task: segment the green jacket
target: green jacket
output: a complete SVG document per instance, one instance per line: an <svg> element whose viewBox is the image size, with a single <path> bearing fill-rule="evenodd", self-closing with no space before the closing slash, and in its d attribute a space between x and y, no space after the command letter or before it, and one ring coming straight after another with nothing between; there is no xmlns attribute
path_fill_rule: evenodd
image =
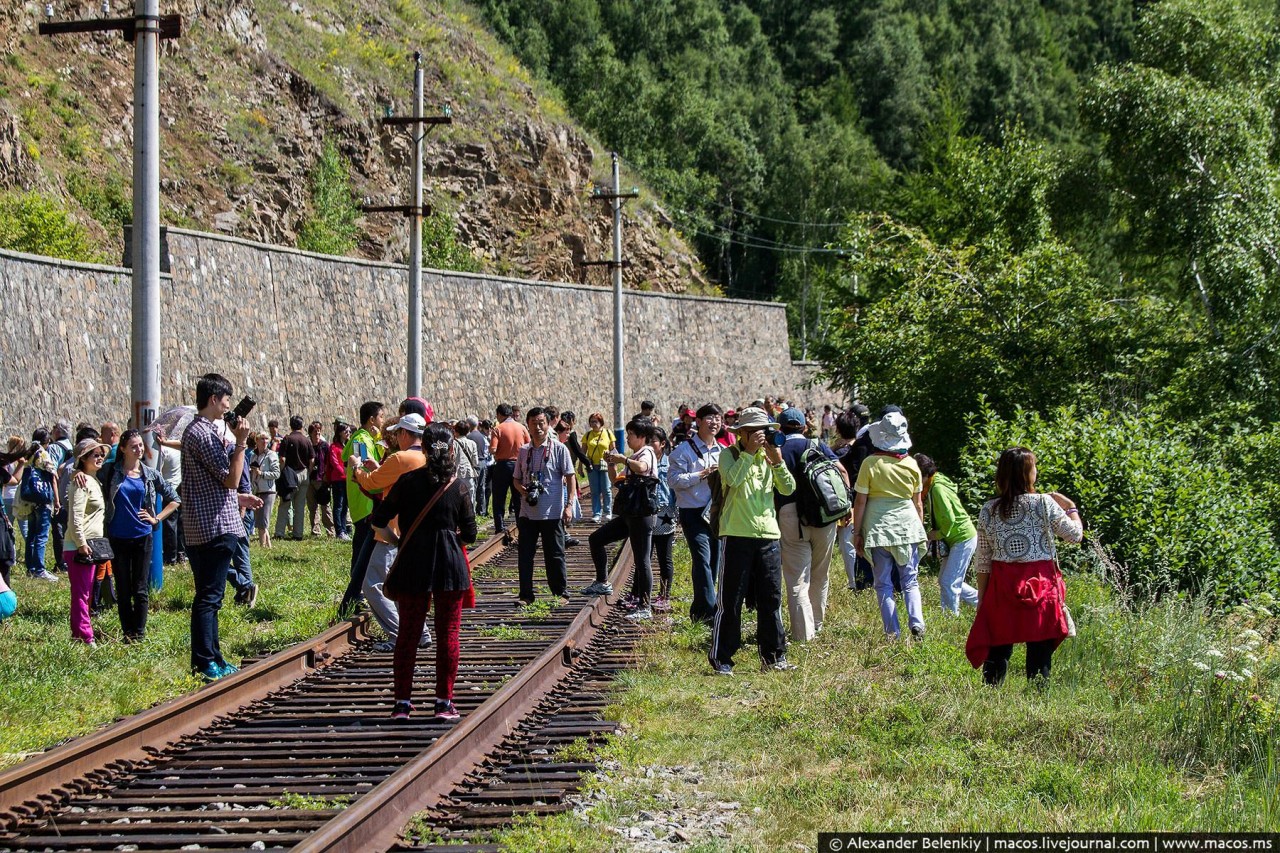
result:
<svg viewBox="0 0 1280 853"><path fill-rule="evenodd" d="M362 427L354 433L342 450L342 458L347 470L346 488L350 518L353 523L360 521L371 514L374 504L373 500L364 494L354 479L354 469L350 460L354 456L359 457L358 445L363 445L367 451L367 457L380 462L382 458L382 450L373 434Z"/></svg>
<svg viewBox="0 0 1280 853"><path fill-rule="evenodd" d="M977 532L975 526L961 503L954 483L945 475L939 472L934 477L928 496L926 518L930 523L932 529L938 530L948 547L977 537Z"/></svg>
<svg viewBox="0 0 1280 853"><path fill-rule="evenodd" d="M773 466L769 464L762 449L753 455L742 451L740 444L734 446L740 452L737 457L728 449L720 454L719 473L724 499L719 521L719 535L763 539L781 539L774 504L774 490L783 495L791 495L796 486L795 478L784 463Z"/></svg>

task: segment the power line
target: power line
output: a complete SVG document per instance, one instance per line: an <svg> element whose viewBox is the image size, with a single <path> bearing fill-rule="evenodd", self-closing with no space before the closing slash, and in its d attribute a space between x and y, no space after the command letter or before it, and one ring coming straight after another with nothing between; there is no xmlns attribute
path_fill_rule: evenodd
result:
<svg viewBox="0 0 1280 853"><path fill-rule="evenodd" d="M735 242L751 248L789 252L823 254L843 254L848 250L809 246L772 240L719 225L712 225L718 231L743 238ZM699 230L691 225L682 225L682 229L705 236L715 238L720 237L716 233ZM695 215L678 207L675 212L688 216Z"/></svg>

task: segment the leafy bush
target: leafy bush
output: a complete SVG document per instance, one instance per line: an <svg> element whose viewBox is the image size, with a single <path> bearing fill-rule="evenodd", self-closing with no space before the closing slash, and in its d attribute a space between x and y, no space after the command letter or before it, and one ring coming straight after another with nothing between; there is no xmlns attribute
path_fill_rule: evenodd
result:
<svg viewBox="0 0 1280 853"><path fill-rule="evenodd" d="M1200 595L1217 605L1238 603L1280 585L1280 551L1272 530L1273 491L1259 485L1269 478L1251 478L1225 460L1234 457L1233 448L1250 446L1248 437L1226 437L1204 447L1181 427L1152 414L1083 414L1070 407L1053 410L1048 416L1022 411L1005 420L986 407L970 421L971 435L960 466L970 506L978 506L992 494L996 457L1007 447L1024 444L1037 452L1040 491L1060 490L1080 503L1090 537L1099 541L1124 570L1119 582L1146 596L1178 590Z"/></svg>
<svg viewBox="0 0 1280 853"><path fill-rule="evenodd" d="M423 220L422 234L424 267L465 272L480 272L482 263L457 239L454 218L446 212L438 210Z"/></svg>
<svg viewBox="0 0 1280 853"><path fill-rule="evenodd" d="M85 262L101 262L102 258L84 228L70 218L66 209L53 200L34 192L18 194L6 194L0 197L0 247L28 253Z"/></svg>
<svg viewBox="0 0 1280 853"><path fill-rule="evenodd" d="M72 172L67 179L68 189L72 196L110 232L119 233L123 226L132 222L132 201L128 184L117 175L109 175L104 181L98 181L83 172Z"/></svg>
<svg viewBox="0 0 1280 853"><path fill-rule="evenodd" d="M302 250L334 255L344 255L352 251L357 243L358 229L356 223L359 213L351 191L349 166L331 141L325 141L321 155L313 168L311 179L311 203L310 210L300 230L297 245Z"/></svg>

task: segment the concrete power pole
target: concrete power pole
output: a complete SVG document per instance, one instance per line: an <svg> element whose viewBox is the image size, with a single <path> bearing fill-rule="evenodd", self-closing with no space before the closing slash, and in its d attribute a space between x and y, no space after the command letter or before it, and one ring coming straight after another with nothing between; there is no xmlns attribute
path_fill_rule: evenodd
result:
<svg viewBox="0 0 1280 853"><path fill-rule="evenodd" d="M136 0L134 17L107 18L53 22L53 3L45 4L46 21L37 28L41 35L118 31L135 46L134 80L132 273L131 388L130 424L138 428L153 420L160 405L161 356L160 345L160 304L159 107L158 58L160 41L181 36L181 18L177 15L159 15L159 0ZM104 14L110 11L109 0L102 5Z"/></svg>
<svg viewBox="0 0 1280 853"><path fill-rule="evenodd" d="M159 0L136 0L134 102L133 219L131 373L131 425L140 428L153 420L159 408L161 388L160 306L159 103L158 65L159 39Z"/></svg>
<svg viewBox="0 0 1280 853"><path fill-rule="evenodd" d="M425 135L432 126L452 123L451 110L446 106L442 115L424 116L424 76L421 51L413 53L415 65L414 78L414 111L411 117L393 117L389 106L386 115L381 121L382 127L410 127L413 134L414 151L413 164L413 203L409 205L373 205L367 201L360 209L367 213L400 213L410 218L410 248L408 266L406 397L419 396L422 392L422 229L424 217L431 215L430 207L424 202L423 155Z"/></svg>
<svg viewBox="0 0 1280 853"><path fill-rule="evenodd" d="M423 162L424 134L419 126L415 126L414 138L413 191L413 211L410 217L410 248L408 298L409 308L408 329L406 398L420 396L422 388L422 236L423 214ZM413 117L417 123L423 119L424 90L424 76L420 52L415 52L414 93L415 98Z"/></svg>
<svg viewBox="0 0 1280 853"><path fill-rule="evenodd" d="M627 193L621 193L619 155L612 152L612 192L600 192L598 187L593 194L594 199L609 201L613 217L613 244L612 261L582 261L581 266L607 266L612 270L613 302L614 365L614 404L613 409L615 432L619 445L622 446L622 437L625 420L624 346L622 269L631 264L622 258L622 202L626 199L637 198L639 194L634 187Z"/></svg>

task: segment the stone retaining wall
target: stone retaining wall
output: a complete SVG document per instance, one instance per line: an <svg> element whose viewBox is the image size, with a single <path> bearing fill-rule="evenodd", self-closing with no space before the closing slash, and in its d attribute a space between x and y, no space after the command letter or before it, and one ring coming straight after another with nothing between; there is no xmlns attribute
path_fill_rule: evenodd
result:
<svg viewBox="0 0 1280 853"><path fill-rule="evenodd" d="M361 400L376 399L395 404L405 391L406 274L402 266L317 255L211 234L172 229L167 233L173 273L162 278L163 407L193 401L195 377L216 370L260 401L255 421L298 413L309 419L355 418ZM424 394L443 415L488 414L500 400L528 406L539 402L610 415L612 395L612 293L605 288L426 270L423 277ZM5 350L0 366L0 430L28 435L33 427L59 418L125 421L129 402L130 278L126 269L73 263L0 251L0 332ZM630 292L624 298L627 414L646 397L671 414L679 403L712 400L735 405L769 394L791 395L804 404L836 403L834 393L801 388L813 368L790 361L783 304Z"/></svg>

